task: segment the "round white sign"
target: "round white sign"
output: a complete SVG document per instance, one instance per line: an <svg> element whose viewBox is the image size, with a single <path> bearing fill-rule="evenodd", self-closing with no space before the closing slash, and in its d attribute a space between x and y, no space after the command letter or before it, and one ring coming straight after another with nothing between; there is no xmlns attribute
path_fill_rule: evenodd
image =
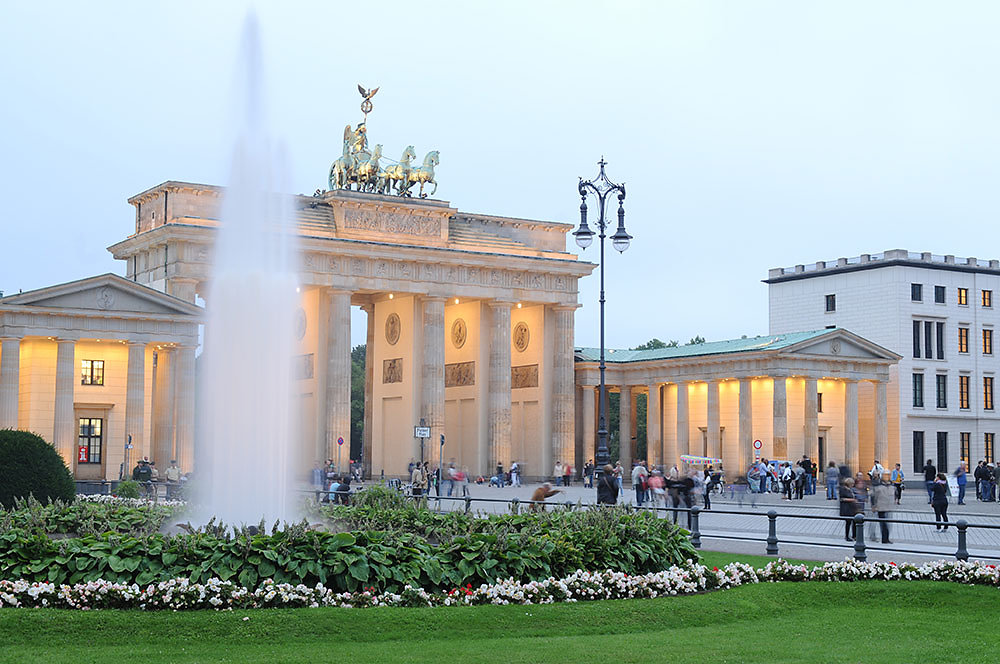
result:
<svg viewBox="0 0 1000 664"><path fill-rule="evenodd" d="M753 447L758 450L762 448L762 442L758 439L753 442Z"/></svg>

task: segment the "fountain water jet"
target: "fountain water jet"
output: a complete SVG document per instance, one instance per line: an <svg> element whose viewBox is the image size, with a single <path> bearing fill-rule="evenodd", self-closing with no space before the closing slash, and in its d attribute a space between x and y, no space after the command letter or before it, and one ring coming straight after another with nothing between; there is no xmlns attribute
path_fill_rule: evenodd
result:
<svg viewBox="0 0 1000 664"><path fill-rule="evenodd" d="M243 36L242 81L246 111L234 154L230 182L223 198L208 295L204 347L204 372L195 501L200 507L195 523L204 523L213 516L230 525L255 524L260 521L293 520L296 514L292 483L301 465L297 453L292 386L292 354L295 347L294 316L298 305L297 246L289 197L277 192L284 191L282 158L265 128L260 48L256 18L249 16Z"/></svg>

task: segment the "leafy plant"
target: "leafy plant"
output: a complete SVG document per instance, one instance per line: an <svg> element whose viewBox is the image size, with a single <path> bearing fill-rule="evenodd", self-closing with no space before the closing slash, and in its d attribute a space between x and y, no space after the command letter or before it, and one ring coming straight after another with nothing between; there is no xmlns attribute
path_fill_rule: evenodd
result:
<svg viewBox="0 0 1000 664"><path fill-rule="evenodd" d="M115 490L115 495L125 498L140 498L140 492L138 483L132 480L125 480L120 482L119 482Z"/></svg>
<svg viewBox="0 0 1000 664"><path fill-rule="evenodd" d="M0 505L7 508L12 507L16 499L32 496L45 504L57 498L71 503L75 496L75 484L71 474L62 458L53 446L37 435L26 431L5 429L0 431Z"/></svg>

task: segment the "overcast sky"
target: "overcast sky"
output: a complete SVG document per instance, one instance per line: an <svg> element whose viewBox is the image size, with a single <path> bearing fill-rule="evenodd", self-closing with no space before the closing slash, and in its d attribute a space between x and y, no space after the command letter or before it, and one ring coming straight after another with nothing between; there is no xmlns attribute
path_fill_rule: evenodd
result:
<svg viewBox="0 0 1000 664"><path fill-rule="evenodd" d="M439 149L438 195L461 210L577 223L577 176L593 177L604 154L611 178L628 183L627 228L635 237L632 249L607 261L608 345L627 348L654 337L685 341L698 333L712 340L767 332L766 269L894 248L999 258L997 223L1000 132L1000 5L994 2L706 2L273 2L258 5L271 129L286 143L295 194L324 187L330 162L339 155L343 126L359 119L357 83L379 87L368 135L394 158L410 143L420 155ZM249 3L171 1L167 3L0 2L0 198L0 290L32 289L110 271L125 274L105 248L134 231L134 211L125 199L168 179L225 185L228 176L239 40ZM582 282L576 344L597 345L597 274ZM593 246L582 257L597 260Z"/></svg>

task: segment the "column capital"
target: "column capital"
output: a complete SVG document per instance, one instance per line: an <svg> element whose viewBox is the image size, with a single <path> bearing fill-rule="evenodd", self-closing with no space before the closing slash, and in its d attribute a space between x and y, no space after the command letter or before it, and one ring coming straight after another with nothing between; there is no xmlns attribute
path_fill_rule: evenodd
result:
<svg viewBox="0 0 1000 664"><path fill-rule="evenodd" d="M513 307L516 303L512 301L497 299L487 300L487 304L492 308L499 309L509 309Z"/></svg>
<svg viewBox="0 0 1000 664"><path fill-rule="evenodd" d="M449 298L444 296L424 294L419 297L423 303L446 303Z"/></svg>
<svg viewBox="0 0 1000 664"><path fill-rule="evenodd" d="M550 305L550 308L554 311L564 311L575 312L578 308L582 307L582 304L577 303L575 304L560 304Z"/></svg>

